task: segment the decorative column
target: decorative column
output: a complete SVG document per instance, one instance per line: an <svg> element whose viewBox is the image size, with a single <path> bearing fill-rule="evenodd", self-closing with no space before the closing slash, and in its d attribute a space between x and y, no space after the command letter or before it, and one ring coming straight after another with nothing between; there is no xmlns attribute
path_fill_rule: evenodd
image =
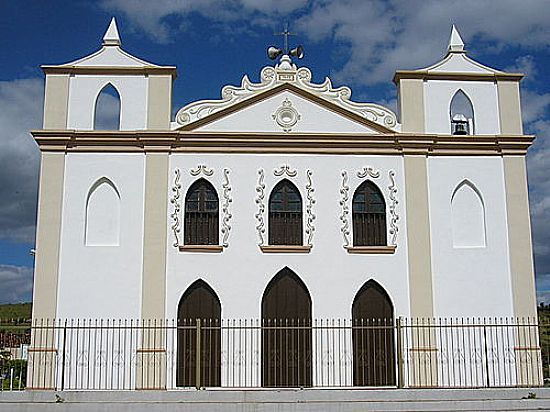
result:
<svg viewBox="0 0 550 412"><path fill-rule="evenodd" d="M404 356L409 356L409 387L436 387L438 382L437 371L437 362L438 352L435 336L435 328L429 327L434 315L431 252L427 162L427 154L409 153L404 156L406 206L409 282L410 311L412 319L411 328L405 328L404 333L411 333L409 341L411 346L405 350Z"/></svg>
<svg viewBox="0 0 550 412"><path fill-rule="evenodd" d="M27 387L34 389L55 389L55 376L57 353L54 324L57 313L57 299L60 245L65 161L65 154L63 150L59 152L42 152L41 161L38 216L37 223L35 266L33 296L33 326L28 361L28 378Z"/></svg>
<svg viewBox="0 0 550 412"><path fill-rule="evenodd" d="M137 352L137 370L136 389L166 389L167 370L165 316L166 276L166 250L167 234L166 230L169 156L165 148L146 147L145 166L143 262L141 315L142 323L141 345Z"/></svg>

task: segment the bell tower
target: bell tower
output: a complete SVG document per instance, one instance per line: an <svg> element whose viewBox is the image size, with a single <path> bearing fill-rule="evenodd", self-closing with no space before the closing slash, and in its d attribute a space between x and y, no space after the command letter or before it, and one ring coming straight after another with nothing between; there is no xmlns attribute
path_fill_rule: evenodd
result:
<svg viewBox="0 0 550 412"><path fill-rule="evenodd" d="M172 83L176 75L176 67L155 65L131 55L121 48L121 42L115 18L113 18L103 38L101 48L93 54L65 64L53 66L42 66L46 79L44 118L43 129L65 129L81 131L93 130L98 108L98 97L105 88L111 88L116 91L111 100L119 100L120 114L117 123L120 130L170 130Z"/></svg>

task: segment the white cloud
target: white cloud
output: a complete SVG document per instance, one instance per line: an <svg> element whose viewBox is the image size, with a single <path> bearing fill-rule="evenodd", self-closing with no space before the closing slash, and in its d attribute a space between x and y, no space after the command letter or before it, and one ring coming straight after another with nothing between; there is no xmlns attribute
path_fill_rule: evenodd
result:
<svg viewBox="0 0 550 412"><path fill-rule="evenodd" d="M0 289L0 304L8 303L30 302L32 297L33 273L32 268L23 266L0 265L0 285L3 285Z"/></svg>
<svg viewBox="0 0 550 412"><path fill-rule="evenodd" d="M275 17L288 14L301 8L307 4L307 0L192 0L158 0L154 1L146 0L103 0L101 4L104 9L113 12L123 12L137 28L141 30L160 43L165 43L171 40L171 31L186 28L185 19L190 13L197 13L212 21L229 24L239 21L255 24L269 24ZM238 29L240 25L232 25L231 30Z"/></svg>
<svg viewBox="0 0 550 412"><path fill-rule="evenodd" d="M281 0L276 2L268 0L188 0L184 1L162 0L153 2L146 0L103 0L102 5L105 10L124 13L135 26L159 42L168 42L173 38L172 34L187 27L190 14L196 13L217 24L221 31L242 31L244 27L257 26L272 27L280 22L281 18L291 18L297 31L314 42L327 40L337 45L335 53L346 53L343 63L332 72L334 80L341 83L362 84L376 84L382 82L389 82L395 69L408 69L430 65L440 59L445 52L452 22L457 24L468 46L468 41L476 45L475 49L496 52L507 46L519 46L531 48L547 48L550 43L550 27L547 23L548 9L546 2L534 0L488 0L481 2L477 0L448 1L436 0L417 1L379 0L327 0L305 1ZM528 69L529 62L528 58L516 63Z"/></svg>
<svg viewBox="0 0 550 412"><path fill-rule="evenodd" d="M1 127L0 138L0 191L0 238L18 242L34 243L39 161L39 150L28 130L41 128L43 97L43 81L39 79L24 79L11 81L0 82L0 123Z"/></svg>
<svg viewBox="0 0 550 412"><path fill-rule="evenodd" d="M426 66L439 60L445 52L452 22L457 25L468 47L468 40L476 39L476 51L486 41L490 41L493 51L507 46L546 47L550 40L550 28L547 22L547 5L543 2L518 2L514 0L485 1L467 0L459 1L378 1L351 0L341 1L332 0L321 2L315 2L310 13L303 16L299 22L299 28L315 41L330 39L349 45L349 57L340 70L335 73L336 81L372 84L389 81L396 69L410 69Z"/></svg>

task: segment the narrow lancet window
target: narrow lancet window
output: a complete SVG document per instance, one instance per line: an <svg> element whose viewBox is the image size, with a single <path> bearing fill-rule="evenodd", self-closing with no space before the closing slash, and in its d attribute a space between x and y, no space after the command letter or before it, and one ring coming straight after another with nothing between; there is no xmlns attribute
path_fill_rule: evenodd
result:
<svg viewBox="0 0 550 412"><path fill-rule="evenodd" d="M295 185L288 180L284 179L275 186L270 196L269 205L269 243L273 245L302 245L303 241L302 226L302 200L299 192Z"/></svg>
<svg viewBox="0 0 550 412"><path fill-rule="evenodd" d="M386 207L383 195L378 187L372 182L367 180L358 187L354 194L352 207L353 229L353 238L354 246L385 246L387 241L386 224Z"/></svg>
<svg viewBox="0 0 550 412"><path fill-rule="evenodd" d="M467 135L474 134L474 115L473 106L469 98L462 90L458 90L452 98L450 106L450 112L451 134L456 135Z"/></svg>
<svg viewBox="0 0 550 412"><path fill-rule="evenodd" d="M186 245L217 245L219 240L219 201L217 193L211 183L204 179L198 179L188 190L185 201L185 211L184 234Z"/></svg>
<svg viewBox="0 0 550 412"><path fill-rule="evenodd" d="M120 130L121 98L115 87L110 82L101 90L97 97L94 114L94 130Z"/></svg>

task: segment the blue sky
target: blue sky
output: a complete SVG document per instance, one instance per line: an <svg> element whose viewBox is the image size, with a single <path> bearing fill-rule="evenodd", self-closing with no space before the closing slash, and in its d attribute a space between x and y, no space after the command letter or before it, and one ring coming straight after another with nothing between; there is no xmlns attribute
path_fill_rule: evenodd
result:
<svg viewBox="0 0 550 412"><path fill-rule="evenodd" d="M266 58L265 48L270 45L282 46L282 38L274 36L288 22L296 36L290 38L291 45L303 44L307 55L299 64L311 68L316 82L331 77L335 86L346 85L352 87L354 100L380 103L395 110L396 89L391 81L395 69L411 69L428 66L444 56L452 22L458 26L470 56L489 66L503 70L524 72L527 76L521 84L525 131L539 136L528 156L529 183L539 301L550 303L550 181L547 177L550 164L550 72L546 69L550 64L550 2L539 0L464 0L460 1L428 0L387 1L377 0L179 0L148 0L50 1L2 0L0 7L0 303L31 300L33 259L29 252L34 246L39 153L27 130L41 127L43 95L43 75L39 67L43 64L61 64L89 54L98 49L111 16L116 16L124 50L156 64L178 66L178 77L174 85L173 111L194 100L219 97L223 84L239 84L244 73L257 82L261 67L272 63Z"/></svg>

